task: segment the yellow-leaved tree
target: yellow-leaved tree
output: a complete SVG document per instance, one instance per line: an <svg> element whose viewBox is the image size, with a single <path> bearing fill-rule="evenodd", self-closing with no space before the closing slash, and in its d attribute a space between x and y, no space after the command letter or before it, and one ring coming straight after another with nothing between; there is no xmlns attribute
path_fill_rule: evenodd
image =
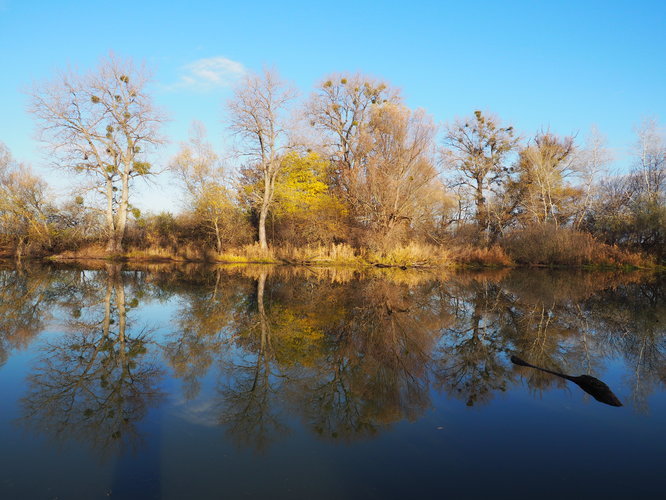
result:
<svg viewBox="0 0 666 500"><path fill-rule="evenodd" d="M330 162L313 152L302 154L295 152L289 152L282 159L280 179L276 184L273 214L273 230L277 232L280 239L296 243L329 243L343 238L346 232L346 225L348 212L343 201L333 194L327 181L330 176Z"/></svg>

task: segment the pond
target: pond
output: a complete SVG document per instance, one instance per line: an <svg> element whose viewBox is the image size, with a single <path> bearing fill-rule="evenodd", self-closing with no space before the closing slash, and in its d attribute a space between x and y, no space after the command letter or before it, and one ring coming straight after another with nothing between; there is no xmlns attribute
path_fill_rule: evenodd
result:
<svg viewBox="0 0 666 500"><path fill-rule="evenodd" d="M512 270L444 272L255 266L223 267L87 264L0 266L0 498L463 498L662 497L666 482L666 276L657 274Z"/></svg>

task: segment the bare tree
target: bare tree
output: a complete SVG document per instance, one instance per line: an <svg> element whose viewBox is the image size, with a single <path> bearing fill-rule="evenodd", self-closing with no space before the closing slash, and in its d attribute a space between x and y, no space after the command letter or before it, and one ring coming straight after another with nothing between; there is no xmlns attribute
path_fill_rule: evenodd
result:
<svg viewBox="0 0 666 500"><path fill-rule="evenodd" d="M517 182L518 188L521 192L522 208L529 219L537 223L553 222L557 227L559 222L565 220L569 214L565 208L567 198L572 196L578 197L579 192L569 189L565 184L565 178L575 172L575 147L573 137L560 138L548 132L542 132L537 134L533 141L521 150L518 164L519 178Z"/></svg>
<svg viewBox="0 0 666 500"><path fill-rule="evenodd" d="M248 158L249 167L257 170L261 180L261 192L253 193L259 207L259 244L262 249L267 249L266 220L274 198L275 186L281 167L281 157L289 146L288 141L286 110L295 96L295 91L281 79L275 70L264 70L262 74L249 74L236 89L233 98L227 103L230 116L230 128L240 139L241 154Z"/></svg>
<svg viewBox="0 0 666 500"><path fill-rule="evenodd" d="M475 111L474 116L463 120L457 120L449 126L445 138L445 143L447 147L443 152L444 163L460 173L460 183L473 189L476 208L476 220L480 230L485 231L489 226L489 215L487 205L487 189L494 185L499 185L505 180L509 171L506 161L508 156L515 148L518 142L518 138L514 137L513 126L502 127L498 118L491 116L484 116L481 111Z"/></svg>
<svg viewBox="0 0 666 500"><path fill-rule="evenodd" d="M0 142L0 172L4 172L13 162L13 158L11 153L7 147L3 142Z"/></svg>
<svg viewBox="0 0 666 500"><path fill-rule="evenodd" d="M188 143L181 143L179 151L170 163L170 168L176 175L178 179L190 195L196 194L209 182L219 181L224 178L224 168L220 158L207 138L207 134L204 124L198 121L193 121L190 130L190 135Z"/></svg>
<svg viewBox="0 0 666 500"><path fill-rule="evenodd" d="M385 103L401 103L401 98L398 90L390 87L385 83L360 74L346 75L334 74L325 79L319 86L306 105L306 114L312 126L322 133L325 152L330 158L334 168L336 187L353 208L358 200L352 184L357 173L367 161L368 148L364 141L364 133L370 122L372 108Z"/></svg>
<svg viewBox="0 0 666 500"><path fill-rule="evenodd" d="M432 213L427 207L440 200L444 195L443 187L437 178L438 172L434 164L436 126L423 110L412 111L402 105L388 102L372 108L368 127L364 128L362 141L367 149L364 153L367 159L362 168L356 168L350 176L350 186L356 194L359 215L365 223L382 234L385 242L393 239L398 228L407 229L419 223L422 216Z"/></svg>
<svg viewBox="0 0 666 500"><path fill-rule="evenodd" d="M151 165L145 160L147 152L165 142L158 132L165 118L155 107L146 89L148 77L144 67L136 67L131 60L120 60L112 54L101 61L97 69L86 74L79 74L69 71L61 74L52 81L35 86L31 92L31 111L37 118L41 138L55 155L58 167L90 176L94 181L95 189L105 197L105 211L108 236L107 251L114 254L122 252L129 205L131 183L134 178L151 174Z"/></svg>
<svg viewBox="0 0 666 500"><path fill-rule="evenodd" d="M599 175L604 173L609 163L613 160L613 156L607 146L607 141L605 136L600 132L596 126L592 126L590 133L587 139L585 148L579 152L577 160L579 173L582 177L584 194L583 202L580 208L579 213L574 223L575 228L578 228L590 210L590 206L593 199L593 190L596 185Z"/></svg>
<svg viewBox="0 0 666 500"><path fill-rule="evenodd" d="M661 130L656 119L646 119L642 123L636 130L638 138L636 146L636 154L637 158L635 170L640 177L643 184L643 189L648 199L655 201L657 200L661 191L666 190L666 138Z"/></svg>
<svg viewBox="0 0 666 500"><path fill-rule="evenodd" d="M188 207L191 208L196 218L215 239L216 250L221 253L224 239L228 239L230 234L242 227L238 218L238 211L232 200L231 193L226 184L225 170L219 157L207 140L205 128L201 122L193 122L189 143L182 143L180 150L170 163L170 167L186 190Z"/></svg>
<svg viewBox="0 0 666 500"><path fill-rule="evenodd" d="M51 209L48 195L46 182L32 172L30 168L14 160L5 145L0 142L0 243L7 243L12 246L16 256L20 260L30 241L45 246L51 246L51 232L48 222L48 216Z"/></svg>

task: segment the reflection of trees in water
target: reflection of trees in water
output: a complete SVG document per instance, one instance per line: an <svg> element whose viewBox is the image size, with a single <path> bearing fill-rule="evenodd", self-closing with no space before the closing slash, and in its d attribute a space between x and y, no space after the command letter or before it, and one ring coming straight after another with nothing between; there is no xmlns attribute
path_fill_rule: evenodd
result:
<svg viewBox="0 0 666 500"><path fill-rule="evenodd" d="M456 287L453 304L456 309L455 321L446 331L441 340L435 358L434 369L439 386L452 395L464 399L468 406L488 401L496 391L504 391L511 380L510 370L506 363L505 356L509 349L509 339L505 336L501 325L504 318L502 314L507 298L504 291L494 283L485 280L471 283L462 289Z"/></svg>
<svg viewBox="0 0 666 500"><path fill-rule="evenodd" d="M325 437L347 439L376 433L381 428L403 418L413 419L429 405L427 365L430 351L435 340L431 310L420 309L417 304L407 300L408 288L378 280L351 283L348 288L338 290L339 296L335 302L338 307L337 319L321 325L323 345L321 351L322 357L308 377L297 384L293 404L317 433Z"/></svg>
<svg viewBox="0 0 666 500"><path fill-rule="evenodd" d="M609 307L596 297L606 288L611 296L625 278L615 275L548 273L499 273L492 275L456 275L445 281L370 278L340 282L339 276L329 281L317 275L292 279L263 267L249 270L255 292L225 293L222 300L211 282L206 292L192 298L179 314L183 325L192 324L173 345L201 342L200 348L186 350L188 363L200 367L197 378L216 363L221 369L219 419L240 444L262 448L285 432L287 415L298 416L316 433L326 438L351 439L370 436L400 420L418 418L430 404L430 389L439 388L470 405L483 403L523 379L535 392L567 385L564 380L536 370L525 370L510 364L509 355L516 354L549 369L571 373L599 373L608 358L619 353L603 332L600 311L622 311L624 298ZM662 354L664 333L653 320L651 329L633 329L634 339L625 336L625 356L633 356L636 341L649 343ZM641 366L652 373L663 373L663 359L643 348ZM645 294L664 314L660 290ZM634 294L635 279L631 274L626 294ZM649 306L637 297L636 311Z"/></svg>
<svg viewBox="0 0 666 500"><path fill-rule="evenodd" d="M612 354L625 358L634 407L647 411L647 397L657 389L663 390L666 386L666 298L664 294L666 287L666 280L661 276L653 281L616 287L613 291L606 291L589 299L587 305L590 311L591 320L597 329L596 336L602 346Z"/></svg>
<svg viewBox="0 0 666 500"><path fill-rule="evenodd" d="M631 394L637 409L644 406L645 395L655 388L655 377L664 380L666 331L663 318L666 313L664 297L664 283L648 279L638 279L639 275L622 276L597 273L549 273L538 281L548 302L535 295L536 286L515 286L515 282L504 285L519 302L518 307L513 307L505 324L507 337L513 337L514 352L536 364L556 371L594 374L600 372L608 359L624 358L635 376ZM543 390L555 384L566 385L563 381L540 372L518 368L533 389ZM640 380L644 374L649 383Z"/></svg>
<svg viewBox="0 0 666 500"><path fill-rule="evenodd" d="M171 338L165 349L176 374L186 380L191 376L196 379L206 373L212 362L217 359L222 370L220 386L220 419L240 443L252 440L253 446L262 447L286 427L281 420L287 412L299 414L318 433L331 437L350 437L374 433L378 428L404 418L415 418L429 403L427 365L440 323L430 302L419 305L411 296L411 287L388 283L382 279L344 284L306 280L269 279L267 273L255 272L254 293L248 295L223 291L223 300L212 283L207 283L200 295L191 295L178 313L180 331ZM181 360L186 360L191 371L182 370Z"/></svg>
<svg viewBox="0 0 666 500"><path fill-rule="evenodd" d="M69 312L68 333L45 348L31 376L24 406L30 422L63 436L77 435L103 448L131 437L149 407L159 400L157 388L161 372L148 352L151 334L128 324L132 309L145 299L180 298L173 330L160 349L182 386L187 400L199 396L202 377L218 369L217 417L234 439L242 445L261 449L287 432L289 418L297 418L322 438L350 440L371 436L401 420L415 420L431 405L430 394L435 388L475 406L520 382L537 392L565 386L568 382L543 372L512 366L508 358L513 354L539 366L560 372L599 375L609 359L625 358L636 407L643 408L651 391L664 388L666 373L664 281L611 274L547 272L462 273L432 281L426 274L369 275L357 280L352 274L300 270L293 278L287 268L279 271L265 266L227 272L218 268L154 269L149 272L109 270L0 273L1 343L3 353L27 343L42 327L49 308L57 305Z"/></svg>
<svg viewBox="0 0 666 500"><path fill-rule="evenodd" d="M255 300L256 304L256 315L247 316L241 320L238 341L243 347L242 351L236 353L233 357L226 360L226 367L231 372L227 383L222 383L219 389L222 400L221 423L227 426L228 434L239 444L252 447L259 450L266 448L271 441L287 429L281 422L275 399L280 395L283 375L276 369L274 344L271 326L266 310L264 300L266 280L266 274L261 273L257 280Z"/></svg>
<svg viewBox="0 0 666 500"><path fill-rule="evenodd" d="M635 365L636 382L644 376L652 380L660 374L663 382L665 338L664 319L657 316L666 314L664 299L664 284L647 281L639 276L595 273L542 272L534 274L517 271L494 283L480 278L477 283L465 282L462 287L454 281L444 284L452 295L451 304L456 307L458 321L442 339L445 386L454 395L455 390L470 403L504 389L515 378L511 372L518 372L532 390L539 392L555 387L566 387L566 381L542 372L507 366L506 353L516 354L532 363L560 372L593 374L602 371L607 359L620 357ZM654 384L635 383L633 389L635 399L644 389L653 390Z"/></svg>
<svg viewBox="0 0 666 500"><path fill-rule="evenodd" d="M51 302L48 291L53 281L53 276L41 268L35 267L30 269L8 270L0 269L0 367L4 364L13 350L27 347L34 337L42 330Z"/></svg>
<svg viewBox="0 0 666 500"><path fill-rule="evenodd" d="M122 444L128 444L138 437L136 425L144 416L151 405L157 404L161 395L157 387L162 373L156 362L151 360L148 352L149 334L128 326L128 311L136 302L127 303L125 282L117 267L110 266L108 272L92 279L98 286L82 287L68 326L70 331L54 341L46 344L41 351L41 356L28 379L28 393L22 400L24 424L40 428L60 439L71 438L82 439L103 450Z"/></svg>
<svg viewBox="0 0 666 500"><path fill-rule="evenodd" d="M176 376L183 381L185 398L189 400L196 398L201 390L201 380L219 357L222 350L229 345L228 331L236 321L243 303L250 291L248 283L229 276L218 269L211 273L208 273L192 285L179 288L178 293L184 298L183 305L174 321L177 326L174 334L170 334L164 346L164 355L173 369Z"/></svg>
<svg viewBox="0 0 666 500"><path fill-rule="evenodd" d="M264 446L276 429L285 429L279 418L282 411L298 414L315 432L325 437L350 439L375 433L380 429L404 418L415 419L429 404L428 390L429 384L428 365L441 321L429 302L426 308L410 298L411 288L377 280L355 282L347 286L306 282L267 282L265 274L257 278L256 304L249 310L237 330L236 350L227 360L226 384L221 391L224 411L222 420L239 440L252 435L257 446Z"/></svg>
<svg viewBox="0 0 666 500"><path fill-rule="evenodd" d="M343 287L322 283L308 287L307 281L274 283L265 321L270 324L270 358L266 358L262 342L241 341L238 345L246 352L258 353L264 361L265 387L275 400L287 398L290 412L300 415L318 435L351 439L372 434L396 421L417 418L430 403L428 395L432 384L472 405L486 402L495 394L522 380L535 392L566 387L566 381L543 372L511 366L508 356L515 353L551 370L575 373L599 373L610 356L618 355L638 359L641 369L664 380L664 330L658 317L649 318L650 328L635 322L631 335L623 337L624 350L616 351L608 341L611 336L603 334L598 311L616 311L629 307L639 311L648 304L622 306L624 298L613 304L596 299L607 286L611 295L623 278L615 276L584 274L577 289L576 277L562 273L540 273L533 277L516 273L496 279L483 278L405 286L382 280L353 281ZM309 345L310 359L280 347L298 329L301 342ZM287 308L296 317L311 319L307 336L303 326L287 328L279 318ZM663 315L663 287L646 294ZM638 297L646 295L629 282L626 293ZM266 397L261 408L274 410Z"/></svg>

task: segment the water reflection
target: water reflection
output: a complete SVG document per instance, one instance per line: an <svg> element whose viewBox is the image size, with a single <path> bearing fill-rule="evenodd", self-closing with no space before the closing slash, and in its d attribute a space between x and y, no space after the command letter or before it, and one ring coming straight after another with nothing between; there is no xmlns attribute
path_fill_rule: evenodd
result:
<svg viewBox="0 0 666 500"><path fill-rule="evenodd" d="M38 267L29 270L21 269L0 269L0 367L4 364L11 352L26 348L37 334L43 329L45 320L48 316L50 304L49 295L51 280L48 273Z"/></svg>
<svg viewBox="0 0 666 500"><path fill-rule="evenodd" d="M68 294L63 292L61 304L67 307L70 316L65 325L68 332L52 340L48 338L40 350L37 361L28 378L28 390L21 402L23 410L23 424L47 433L61 440L70 438L81 439L104 451L117 446L136 445L138 440L136 426L144 417L148 408L159 403L161 394L157 386L164 370L148 352L148 347L151 342L151 332L130 320L131 310L140 305L136 297L128 301L126 295L126 277L117 265L109 265L103 273L74 272L69 278Z"/></svg>
<svg viewBox="0 0 666 500"><path fill-rule="evenodd" d="M248 267L223 268L185 267L149 267L129 269L100 264L96 270L66 269L0 270L1 353L5 358L34 342L38 345L22 404L22 424L62 439L79 438L102 450L140 442L138 426L150 408L165 404L160 383L168 375L181 382L175 398L187 403L206 399L207 419L224 428L228 437L240 447L264 451L299 425L323 439L349 441L371 437L402 421L416 421L434 404L433 397L440 392L473 406L488 404L497 395L525 383L536 396L549 398L549 391L566 390L566 380L540 370L522 370L511 363L511 356L519 356L550 372L601 374L611 362L622 361L631 380L630 407L647 412L648 396L666 384L666 315L664 278L652 275L510 271L434 275L423 272L373 270L366 274L343 269ZM171 303L175 309L165 326L168 333L153 331L143 316L143 306ZM59 317L65 333L34 340L45 324ZM204 391L205 381L213 381L214 391Z"/></svg>

